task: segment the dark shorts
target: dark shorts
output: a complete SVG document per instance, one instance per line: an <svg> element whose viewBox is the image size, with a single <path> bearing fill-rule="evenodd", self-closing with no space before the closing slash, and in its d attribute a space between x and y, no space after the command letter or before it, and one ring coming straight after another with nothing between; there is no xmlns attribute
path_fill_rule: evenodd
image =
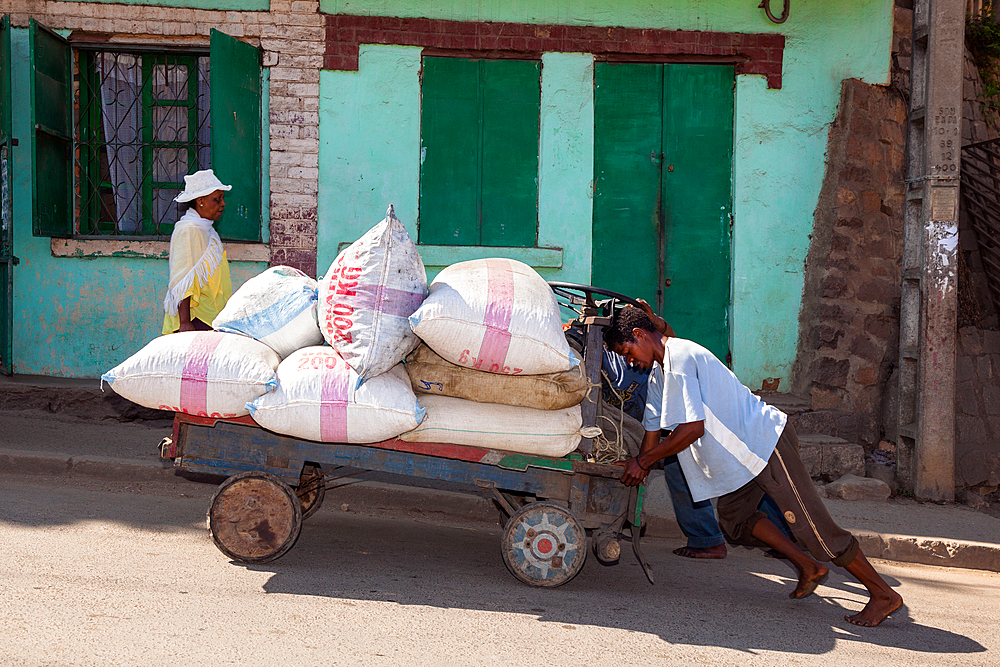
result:
<svg viewBox="0 0 1000 667"><path fill-rule="evenodd" d="M717 508L720 525L732 543L759 546L759 542L751 536L757 522L767 516L757 509L764 495L769 495L782 513L797 542L804 547L818 560L842 566L852 562L859 552L859 544L852 534L838 526L829 514L798 453L798 439L793 426L787 424L766 466L759 475L741 488L718 499Z"/></svg>

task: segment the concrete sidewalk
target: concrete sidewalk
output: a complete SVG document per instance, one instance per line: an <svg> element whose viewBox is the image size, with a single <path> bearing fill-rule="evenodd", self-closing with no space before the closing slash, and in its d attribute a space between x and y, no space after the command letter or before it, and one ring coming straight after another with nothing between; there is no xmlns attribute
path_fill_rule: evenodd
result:
<svg viewBox="0 0 1000 667"><path fill-rule="evenodd" d="M108 479L141 481L166 480L182 484L201 484L178 475L170 462L159 458L157 444L171 432L171 414L142 408L116 396L107 386L102 393L99 382L20 377L11 379L0 376L0 473L88 475ZM1000 571L1000 519L958 504L939 505L903 499L875 502L826 499L827 506L838 523L858 535L867 556L905 562ZM485 521L496 521L498 513L491 500L476 489L374 473L368 473L327 491L326 502L363 511L419 509L424 512ZM645 507L648 519L647 536L684 539L676 523L662 474L655 474L648 488Z"/></svg>

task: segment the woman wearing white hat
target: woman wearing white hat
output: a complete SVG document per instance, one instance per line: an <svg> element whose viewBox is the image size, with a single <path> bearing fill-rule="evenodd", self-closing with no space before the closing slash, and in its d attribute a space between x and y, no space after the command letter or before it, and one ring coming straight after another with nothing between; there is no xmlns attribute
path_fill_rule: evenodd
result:
<svg viewBox="0 0 1000 667"><path fill-rule="evenodd" d="M225 207L224 191L230 191L232 186L223 184L209 168L185 176L185 190L174 199L179 203L188 202L188 208L175 225L171 238L169 256L169 284L164 303L165 314L163 334L179 331L210 330L212 321L225 305L232 293L228 262L221 240L212 224L221 217Z"/></svg>

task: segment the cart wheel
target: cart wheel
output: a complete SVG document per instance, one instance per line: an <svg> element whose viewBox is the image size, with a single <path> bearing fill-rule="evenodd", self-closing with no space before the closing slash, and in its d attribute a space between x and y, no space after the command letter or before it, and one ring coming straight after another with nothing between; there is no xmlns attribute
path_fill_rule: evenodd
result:
<svg viewBox="0 0 1000 667"><path fill-rule="evenodd" d="M222 483L211 499L207 515L208 526L214 543L225 554L234 560L246 563L260 563L272 561L286 553L295 543L301 530L302 510L294 491L276 476L266 472L248 471L230 477Z"/></svg>
<svg viewBox="0 0 1000 667"><path fill-rule="evenodd" d="M303 468L296 492L302 508L302 516L303 520L313 515L321 506L325 497L326 481L322 474L320 467L312 464L306 464Z"/></svg>
<svg viewBox="0 0 1000 667"><path fill-rule="evenodd" d="M504 564L515 577L529 585L539 587L555 587L565 584L579 573L587 557L586 532L578 521L568 509L552 501L529 503L514 514L505 526L501 548Z"/></svg>

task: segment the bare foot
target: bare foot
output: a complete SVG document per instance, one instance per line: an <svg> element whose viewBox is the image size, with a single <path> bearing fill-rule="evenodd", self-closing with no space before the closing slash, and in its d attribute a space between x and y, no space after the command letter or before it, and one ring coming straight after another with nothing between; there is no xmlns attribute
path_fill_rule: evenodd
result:
<svg viewBox="0 0 1000 667"><path fill-rule="evenodd" d="M901 596L894 591L890 591L891 595L871 597L865 607L859 613L843 617L850 623L864 627L874 627L878 625L890 615L901 607L903 603Z"/></svg>
<svg viewBox="0 0 1000 667"><path fill-rule="evenodd" d="M812 594L817 587L825 581L829 574L829 569L822 564L813 562L809 564L808 568L800 572L800 577L797 585L794 591L788 596L793 599L799 599L804 598Z"/></svg>
<svg viewBox="0 0 1000 667"><path fill-rule="evenodd" d="M703 559L722 559L726 557L727 553L727 548L724 543L719 545L707 548L700 548L682 547L674 550L673 553L679 556L690 558Z"/></svg>

